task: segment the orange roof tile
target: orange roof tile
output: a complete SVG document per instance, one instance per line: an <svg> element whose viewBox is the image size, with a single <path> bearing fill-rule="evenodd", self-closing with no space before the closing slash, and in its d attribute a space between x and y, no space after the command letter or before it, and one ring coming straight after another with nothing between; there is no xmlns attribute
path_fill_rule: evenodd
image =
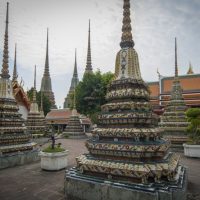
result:
<svg viewBox="0 0 200 200"><path fill-rule="evenodd" d="M149 87L150 91L150 95L151 97L155 97L159 96L159 82L150 82L152 83L147 83Z"/></svg>

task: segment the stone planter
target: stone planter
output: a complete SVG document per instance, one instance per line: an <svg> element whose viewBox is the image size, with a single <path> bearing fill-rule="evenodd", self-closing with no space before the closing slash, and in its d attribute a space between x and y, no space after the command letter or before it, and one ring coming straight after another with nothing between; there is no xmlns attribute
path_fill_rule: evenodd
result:
<svg viewBox="0 0 200 200"><path fill-rule="evenodd" d="M184 150L184 155L190 157L196 157L200 158L200 145L195 145L183 144Z"/></svg>
<svg viewBox="0 0 200 200"><path fill-rule="evenodd" d="M45 170L53 171L62 169L67 167L67 160L68 150L66 150L62 152L50 153L45 152L41 151L40 152L39 154L41 158L41 168Z"/></svg>

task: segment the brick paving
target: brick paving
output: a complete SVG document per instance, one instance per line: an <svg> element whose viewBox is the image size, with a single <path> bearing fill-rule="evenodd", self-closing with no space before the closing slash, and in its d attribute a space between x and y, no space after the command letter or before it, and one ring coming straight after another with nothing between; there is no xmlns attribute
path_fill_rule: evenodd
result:
<svg viewBox="0 0 200 200"><path fill-rule="evenodd" d="M40 169L40 162L31 164L5 169L0 171L0 200L54 200L64 200L64 192L63 188L64 184L64 179L65 169L57 172L50 172L44 171ZM188 185L188 192L195 195L190 195L188 199L200 199L200 182L200 159L187 158L181 155L181 163L188 166L188 174L189 178ZM85 141L84 139L80 140L64 139L60 139L56 142L61 142L63 147L69 150L68 163L69 166L66 168L69 168L75 165L75 157L87 151L84 145Z"/></svg>

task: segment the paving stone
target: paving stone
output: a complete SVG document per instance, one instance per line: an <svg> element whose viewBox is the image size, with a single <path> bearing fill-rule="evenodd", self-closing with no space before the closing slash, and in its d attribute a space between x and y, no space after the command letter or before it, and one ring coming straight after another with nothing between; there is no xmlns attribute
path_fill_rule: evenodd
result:
<svg viewBox="0 0 200 200"><path fill-rule="evenodd" d="M64 183L64 179L65 169L57 172L50 172L41 170L40 166L40 162L36 162L31 164L0 170L0 200L55 200L64 200L64 189L63 191ZM184 157L181 153L181 164L188 166L188 174L189 178L188 187L188 200L200 200L200 159L188 158ZM73 167L76 163L74 158L83 153L87 152L85 145L85 139L78 140L68 139L60 139L56 141L57 143L61 142L63 147L69 150L68 161L69 165L67 168ZM71 200L70 198L65 200Z"/></svg>

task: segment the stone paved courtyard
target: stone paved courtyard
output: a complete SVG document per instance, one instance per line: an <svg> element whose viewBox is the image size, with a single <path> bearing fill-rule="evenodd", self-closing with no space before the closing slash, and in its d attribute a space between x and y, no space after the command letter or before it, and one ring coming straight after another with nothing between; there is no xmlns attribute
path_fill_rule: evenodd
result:
<svg viewBox="0 0 200 200"><path fill-rule="evenodd" d="M38 161L37 163L29 164L24 166L20 166L13 168L5 169L0 171L0 200L64 200L64 194L63 190L65 169L57 172L52 172L42 171L40 168L40 164ZM200 159L195 159L187 158L181 155L181 163L189 167L189 171L188 192L195 194L195 199L200 199L200 195L196 195L200 193ZM69 168L75 165L75 157L87 151L84 145L85 140L60 139L56 142L61 142L64 147L69 150L68 163L69 164L68 168ZM193 199L192 197L188 199Z"/></svg>

